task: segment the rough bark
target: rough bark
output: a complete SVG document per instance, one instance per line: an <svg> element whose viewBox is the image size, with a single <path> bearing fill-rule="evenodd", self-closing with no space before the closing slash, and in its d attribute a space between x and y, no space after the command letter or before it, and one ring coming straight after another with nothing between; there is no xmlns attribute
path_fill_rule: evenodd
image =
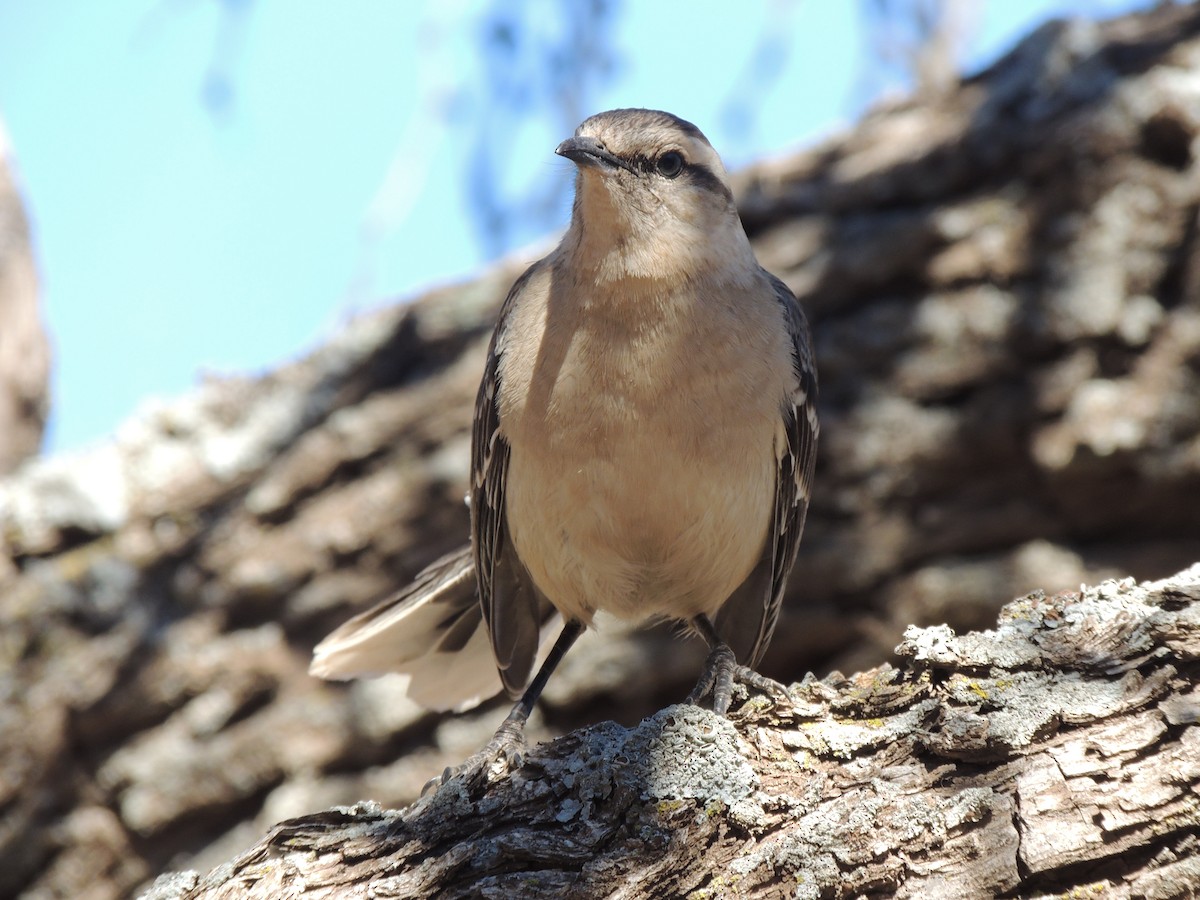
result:
<svg viewBox="0 0 1200 900"><path fill-rule="evenodd" d="M790 700L752 697L725 719L694 706L670 706L630 729L604 722L535 748L520 769L472 793L457 779L404 810L390 811L370 802L280 822L264 840L205 877L189 871L160 879L144 900L305 897L504 898L913 897L951 900L1056 892L1074 896L1190 898L1200 887L1200 574L1200 565L1160 583L1109 582L1078 592L1028 594L1004 608L996 629L957 636L947 626L909 630L899 649L902 667L883 666L848 679L838 674L793 686Z"/></svg>
<svg viewBox="0 0 1200 900"><path fill-rule="evenodd" d="M890 657L906 626L946 623L960 631L991 627L1002 601L1040 587L1050 593L1113 576L1164 577L1196 561L1200 544L1200 169L1194 160L1200 117L1200 9L1186 5L1104 23L1061 23L1042 28L994 67L942 95L893 103L818 148L757 166L736 176L743 216L762 260L795 287L814 319L822 384L822 441L813 510L765 672L788 682L813 672L871 670ZM83 454L34 462L0 484L0 719L0 896L120 898L167 869L207 870L252 844L278 821L369 796L390 807L411 803L427 778L479 748L504 712L496 705L463 717L428 716L400 699L388 680L328 686L305 676L311 646L334 625L408 580L423 564L464 541L470 409L495 311L526 259L353 323L313 354L263 377L217 379L124 425L109 443ZM703 653L662 630L624 634L586 635L554 677L530 734L536 741L611 718L624 728L681 699L694 681Z"/></svg>
<svg viewBox="0 0 1200 900"><path fill-rule="evenodd" d="M0 121L0 477L12 471L20 463L38 452L49 412L50 344L42 323L37 276L28 221L18 189L13 156L4 127Z"/></svg>

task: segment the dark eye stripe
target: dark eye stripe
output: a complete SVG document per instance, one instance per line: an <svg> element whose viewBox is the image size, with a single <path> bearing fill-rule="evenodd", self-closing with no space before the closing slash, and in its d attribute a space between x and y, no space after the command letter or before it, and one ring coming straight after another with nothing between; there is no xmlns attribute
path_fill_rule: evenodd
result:
<svg viewBox="0 0 1200 900"><path fill-rule="evenodd" d="M723 196L726 200L732 203L733 197L731 190L711 169L704 165L691 163L685 165L683 172L679 175L679 179L688 179L704 189Z"/></svg>

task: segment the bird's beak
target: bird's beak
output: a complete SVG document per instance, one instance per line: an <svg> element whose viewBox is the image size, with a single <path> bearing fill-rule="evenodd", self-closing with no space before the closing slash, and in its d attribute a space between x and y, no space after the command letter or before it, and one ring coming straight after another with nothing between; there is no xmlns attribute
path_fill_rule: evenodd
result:
<svg viewBox="0 0 1200 900"><path fill-rule="evenodd" d="M609 152L600 141L592 137L574 136L559 144L555 153L571 160L581 167L597 167L606 169L617 168L633 171L630 164Z"/></svg>

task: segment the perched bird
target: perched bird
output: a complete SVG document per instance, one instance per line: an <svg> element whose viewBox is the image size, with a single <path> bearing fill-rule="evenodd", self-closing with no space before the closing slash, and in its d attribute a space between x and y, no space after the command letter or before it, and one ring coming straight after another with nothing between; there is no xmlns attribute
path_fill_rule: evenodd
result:
<svg viewBox="0 0 1200 900"><path fill-rule="evenodd" d="M520 700L489 745L464 765L477 770L520 751L525 723L552 670L599 610L627 620L669 619L687 623L712 649L690 703L711 693L715 712L727 712L735 679L763 689L774 684L753 672L772 637L789 571L793 568L809 501L818 435L816 374L808 324L792 291L758 264L740 221L723 164L699 128L667 112L624 108L591 116L555 151L578 166L571 224L557 248L522 274L507 296L493 335L475 409L470 497L472 545L431 565L405 590L342 626L316 647L311 672L325 678L345 678L396 671L410 674L409 696L432 709L464 709L502 688ZM531 682L543 637L560 615L565 624Z"/></svg>

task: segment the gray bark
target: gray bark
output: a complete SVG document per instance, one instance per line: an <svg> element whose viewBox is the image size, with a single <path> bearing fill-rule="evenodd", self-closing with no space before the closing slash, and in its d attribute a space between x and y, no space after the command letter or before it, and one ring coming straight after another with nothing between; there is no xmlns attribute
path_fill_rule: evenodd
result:
<svg viewBox="0 0 1200 900"><path fill-rule="evenodd" d="M49 412L51 349L42 321L37 273L28 219L20 194L13 152L2 122L0 122L0 476L13 471L20 463L38 452Z"/></svg>
<svg viewBox="0 0 1200 900"><path fill-rule="evenodd" d="M948 628L910 629L898 651L904 665L795 684L790 700L753 696L724 719L695 706L670 706L631 729L605 722L537 747L518 770L472 793L457 779L404 810L386 810L371 802L280 822L267 838L205 877L186 872L160 879L144 900L216 900L229 897L406 897L639 898L896 896L958 900L1002 894L1185 898L1200 890L1200 574L1199 565L1160 583L1109 582L1083 591L1027 595L1004 608L996 629L957 636Z"/></svg>

